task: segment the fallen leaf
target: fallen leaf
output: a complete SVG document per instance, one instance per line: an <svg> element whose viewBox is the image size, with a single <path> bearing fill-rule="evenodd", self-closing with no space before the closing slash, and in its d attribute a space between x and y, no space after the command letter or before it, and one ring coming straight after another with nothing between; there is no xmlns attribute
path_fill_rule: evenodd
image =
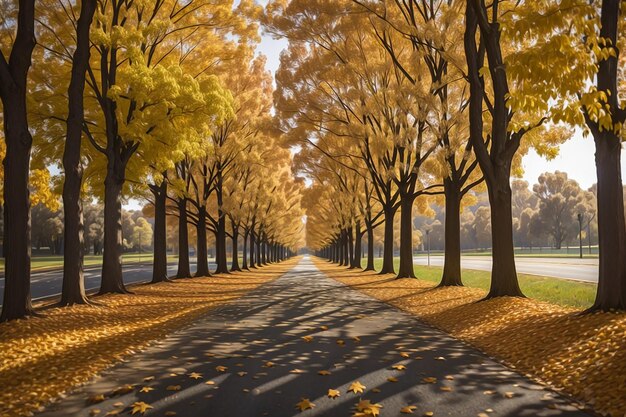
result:
<svg viewBox="0 0 626 417"><path fill-rule="evenodd" d="M331 374L331 372L327 370L322 370L318 371L318 374L324 376L332 375Z"/></svg>
<svg viewBox="0 0 626 417"><path fill-rule="evenodd" d="M123 407L124 405L124 403L120 401L117 402L112 405L115 407Z"/></svg>
<svg viewBox="0 0 626 417"><path fill-rule="evenodd" d="M339 339L336 341L337 345L343 346L344 344L345 346L345 341L341 339Z"/></svg>
<svg viewBox="0 0 626 417"><path fill-rule="evenodd" d="M303 336L302 338L306 343L307 341L307 343L312 341L314 337L306 335L308 336Z"/></svg>
<svg viewBox="0 0 626 417"><path fill-rule="evenodd" d="M369 400L360 400L356 405L357 411L367 416L373 416L375 417L380 415L380 408L382 408L382 405L377 403L373 403Z"/></svg>
<svg viewBox="0 0 626 417"><path fill-rule="evenodd" d="M291 370L290 373L295 374L300 374L305 373L305 371L300 369L296 369L298 368Z"/></svg>
<svg viewBox="0 0 626 417"><path fill-rule="evenodd" d="M409 353L405 352L400 352L400 356L404 358L408 358L410 357Z"/></svg>
<svg viewBox="0 0 626 417"><path fill-rule="evenodd" d="M380 393L381 391L381 389L377 388L373 388L371 391L374 393Z"/></svg>
<svg viewBox="0 0 626 417"><path fill-rule="evenodd" d="M134 386L132 385L124 385L124 386L116 388L112 393L112 395L121 395L129 393L133 391L134 390Z"/></svg>
<svg viewBox="0 0 626 417"><path fill-rule="evenodd" d="M354 381L349 387L347 392L349 392L351 391L356 394L359 393L363 393L366 386L362 385L359 381Z"/></svg>
<svg viewBox="0 0 626 417"><path fill-rule="evenodd" d="M395 364L397 365L393 365L392 368L396 370L400 370L401 371L406 369L406 366L402 364Z"/></svg>
<svg viewBox="0 0 626 417"><path fill-rule="evenodd" d="M136 402L134 403L133 403L131 407L132 407L131 414L135 415L133 414L139 413L143 415L148 409L154 408L150 405L144 402Z"/></svg>
<svg viewBox="0 0 626 417"><path fill-rule="evenodd" d="M437 382L437 378L433 377L426 377L422 379L422 382L426 383L430 383L433 384Z"/></svg>
<svg viewBox="0 0 626 417"><path fill-rule="evenodd" d="M504 395L504 397L508 399L513 398L515 394L513 393L515 392L505 392Z"/></svg>
<svg viewBox="0 0 626 417"><path fill-rule="evenodd" d="M143 380L144 382L148 382L153 380L156 378L153 376L147 376L149 377L145 377Z"/></svg>
<svg viewBox="0 0 626 417"><path fill-rule="evenodd" d="M211 380L207 381L204 383L207 385L215 385L215 382Z"/></svg>
<svg viewBox="0 0 626 417"><path fill-rule="evenodd" d="M321 328L319 329L326 331L324 330L328 330L328 326L324 325L323 325L319 327Z"/></svg>
<svg viewBox="0 0 626 417"><path fill-rule="evenodd" d="M144 393L146 393L154 390L154 388L152 387L144 386L146 387L142 387L139 392Z"/></svg>
<svg viewBox="0 0 626 417"><path fill-rule="evenodd" d="M215 368L217 372L225 372L228 368L225 366L224 366L218 365L220 366L216 366Z"/></svg>
<svg viewBox="0 0 626 417"><path fill-rule="evenodd" d="M170 385L166 387L167 392L168 391L177 391L181 390L181 385Z"/></svg>
<svg viewBox="0 0 626 417"><path fill-rule="evenodd" d="M102 394L96 394L98 395L93 395L88 398L87 402L91 404L95 404L101 402L105 400L105 396Z"/></svg>
<svg viewBox="0 0 626 417"><path fill-rule="evenodd" d="M267 368L274 367L275 365L275 363L271 361L266 361L263 366L263 367Z"/></svg>
<svg viewBox="0 0 626 417"><path fill-rule="evenodd" d="M352 337L352 339L355 343L359 343L361 341L360 337L356 336Z"/></svg>
<svg viewBox="0 0 626 417"><path fill-rule="evenodd" d="M189 374L189 377L193 379L202 379L202 374L195 372L193 372Z"/></svg>
<svg viewBox="0 0 626 417"><path fill-rule="evenodd" d="M327 395L328 397L332 399L336 398L340 396L340 391L335 389L329 389Z"/></svg>
<svg viewBox="0 0 626 417"><path fill-rule="evenodd" d="M387 378L388 383L389 382L393 382L392 383L398 382L398 379L395 377L391 377Z"/></svg>
<svg viewBox="0 0 626 417"><path fill-rule="evenodd" d="M495 392L491 390L487 390L482 393L485 395L493 395Z"/></svg>
<svg viewBox="0 0 626 417"><path fill-rule="evenodd" d="M446 359L444 357L440 356L439 357L435 357L434 359L440 361L445 361Z"/></svg>
<svg viewBox="0 0 626 417"><path fill-rule="evenodd" d="M99 409L92 409L91 411L90 409L89 415L91 416L95 416L101 413L101 410Z"/></svg>
<svg viewBox="0 0 626 417"><path fill-rule="evenodd" d="M451 392L452 390L452 388L448 386L442 386L441 385L440 390L446 392Z"/></svg>
<svg viewBox="0 0 626 417"><path fill-rule="evenodd" d="M302 398L301 401L296 404L296 408L302 411L315 407L315 404L311 402L310 401L308 398Z"/></svg>
<svg viewBox="0 0 626 417"><path fill-rule="evenodd" d="M424 413L424 417L430 417L434 416L434 412L430 411Z"/></svg>
<svg viewBox="0 0 626 417"><path fill-rule="evenodd" d="M119 410L112 410L106 413L105 416L110 416L119 415L123 410L121 409L117 409Z"/></svg>
<svg viewBox="0 0 626 417"><path fill-rule="evenodd" d="M401 408L400 412L404 414L413 414L417 407L413 405L409 405L402 408Z"/></svg>

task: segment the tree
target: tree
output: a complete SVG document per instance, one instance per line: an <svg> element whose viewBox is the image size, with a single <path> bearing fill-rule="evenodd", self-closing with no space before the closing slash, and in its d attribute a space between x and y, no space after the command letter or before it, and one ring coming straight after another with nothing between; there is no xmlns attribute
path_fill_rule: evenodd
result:
<svg viewBox="0 0 626 417"><path fill-rule="evenodd" d="M583 208L586 202L584 192L576 181L569 179L566 173L558 171L552 173L545 173L538 177L538 184L533 185L533 192L539 200L539 209L536 215L538 223L535 228L551 236L556 249L560 249L563 243L575 237L579 232L577 216L581 211L588 211Z"/></svg>
<svg viewBox="0 0 626 417"><path fill-rule="evenodd" d="M89 64L90 54L89 34L96 7L97 0L81 0L81 10L76 29L76 47L72 60L72 70L70 84L68 90L68 108L67 129L63 160L65 179L63 189L64 227L64 249L63 284L60 305L87 304L87 299L85 294L83 268L84 245L83 228L83 216L81 194L83 171L81 156L81 144L84 122L84 105L83 101L86 76L86 71Z"/></svg>
<svg viewBox="0 0 626 417"><path fill-rule="evenodd" d="M150 246L152 243L153 233L153 229L151 224L143 217L139 217L136 222L131 235L130 240L133 245L138 247L141 253L144 246Z"/></svg>
<svg viewBox="0 0 626 417"><path fill-rule="evenodd" d="M2 25L6 26L16 22L16 30L11 42L3 43L0 52L0 97L3 107L4 136L6 151L3 163L4 171L4 182L11 185L4 188L3 194L4 204L4 235L3 244L5 263L4 301L0 317L0 321L22 318L33 313L30 292L30 260L31 254L30 205L28 181L32 138L29 128L27 114L27 80L33 50L35 46L35 0L18 0L16 14L12 15L14 4L10 4L7 15L3 15Z"/></svg>
<svg viewBox="0 0 626 417"><path fill-rule="evenodd" d="M543 152L567 138L567 133L552 128L549 135L538 135L546 120L560 118L560 107L548 104L555 95L562 94L565 88L556 88L550 84L552 80L567 78L572 56L561 52L571 26L585 24L583 14L588 10L584 2L576 2L569 8L561 8L560 4L547 1L509 3L497 0L487 4L481 0L466 1L464 44L470 90L469 114L471 143L487 185L491 209L493 260L490 289L487 298L502 296L522 296L517 279L514 256L510 177L514 159L532 144ZM552 58L549 67L541 64L545 55ZM485 130L485 122L491 125ZM533 70L528 72L529 64Z"/></svg>

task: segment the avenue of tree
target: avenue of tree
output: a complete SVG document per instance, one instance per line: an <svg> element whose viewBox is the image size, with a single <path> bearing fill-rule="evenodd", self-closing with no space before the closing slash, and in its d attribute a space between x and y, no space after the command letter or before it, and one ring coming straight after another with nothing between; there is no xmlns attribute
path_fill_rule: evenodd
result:
<svg viewBox="0 0 626 417"><path fill-rule="evenodd" d="M626 309L626 232L620 158L626 115L626 55L619 52L626 46L626 17L623 0L504 1L410 0L274 0L269 3L266 19L272 33L290 40L277 75L276 106L285 140L302 148L295 169L312 180L312 186L304 191L303 201L307 212L307 244L319 254L350 268L361 267L361 239L368 236L367 269L373 269L375 229L384 227L382 273L396 273L393 265L395 234L399 233L399 278L414 277L412 259L416 233L412 219L430 212L429 201L444 204L445 262L440 285L461 285L461 212L486 190L489 206L476 212L488 227L493 259L489 297L521 296L514 259L514 233L522 221L530 228L532 209L543 211L542 225L536 217L533 227L549 233L558 247L575 230L597 218L600 263L597 297L591 310ZM559 145L570 137L575 127L583 128L595 141L598 182L593 191L584 195L576 183L559 173L542 176L533 190L538 202L523 215L514 211L512 176L521 172L521 158L532 148L548 158L557 154Z"/></svg>
<svg viewBox="0 0 626 417"><path fill-rule="evenodd" d="M208 276L208 235L212 235L216 253L217 273L254 268L289 257L300 244L303 228L299 194L304 183L291 175L291 151L282 147L272 116L272 81L263 56L256 54L262 8L250 0L232 1L177 0L133 1L64 1L2 0L0 16L0 92L5 136L0 148L4 160L3 191L5 282L1 321L25 317L33 312L30 295L31 205L39 207L33 214L43 213L42 205L53 212L62 208L63 217L47 224L62 228L62 235L49 245L63 245L64 269L61 306L89 302L84 289L83 261L87 238L95 253L103 253L102 279L99 293L127 293L122 276L121 252L130 244L141 247L152 237L152 227L141 216L123 216L122 203L127 197L151 201L150 216L154 218L153 282L167 280L167 227L176 225L180 252L177 278L190 277L189 238L196 238L197 276ZM52 180L48 167L61 167L61 176ZM89 222L87 233L84 224L86 215ZM95 197L102 205L91 204ZM57 195L62 194L61 207Z"/></svg>
<svg viewBox="0 0 626 417"><path fill-rule="evenodd" d="M522 222L531 227L533 212L517 212L514 176L521 172L521 159L531 148L550 158L578 127L594 138L598 184L586 194L560 173L543 175L533 190L542 221L553 221L533 227L549 231L556 246L571 238L573 213L596 222L599 251L599 285L593 310L626 309L626 227L620 158L626 112L626 19L622 0L490 0L270 0L265 9L252 0L123 0L0 0L0 97L2 102L3 140L2 208L4 219L5 294L0 321L25 317L33 312L30 297L31 205L42 204L57 211L57 194L62 194L64 271L61 304L88 303L83 282L85 239L83 204L96 198L103 204L102 239L103 265L100 293L127 293L122 276L123 225L122 202L131 197L150 201L154 225L153 282L167 280L167 228L174 218L179 248L178 278L190 277L189 240L195 238L198 276L209 275L208 244L213 241L218 274L281 260L301 245L305 213L307 246L335 262L353 268L361 268L362 241L367 240L367 270L373 269L375 232L382 236L382 273L395 273L393 245L399 246L398 278L414 277L413 253L420 237L414 229L416 216L433 214L431 203L443 205L445 263L440 286L462 285L461 252L462 212L486 192L488 205L473 214L489 224L493 261L489 297L521 296L514 258L514 238ZM277 73L275 90L263 56L256 54L260 28L290 41ZM59 167L63 174L52 179L48 167ZM243 242L242 261L239 265L239 242ZM227 240L233 252L228 266Z"/></svg>

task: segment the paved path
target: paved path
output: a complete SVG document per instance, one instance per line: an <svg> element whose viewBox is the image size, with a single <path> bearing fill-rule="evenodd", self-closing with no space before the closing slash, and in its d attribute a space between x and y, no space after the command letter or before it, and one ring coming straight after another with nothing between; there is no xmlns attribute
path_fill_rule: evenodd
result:
<svg viewBox="0 0 626 417"><path fill-rule="evenodd" d="M566 279L597 283L598 279L598 259L561 258L523 257L516 257L516 264L517 272L527 274L538 275ZM463 256L461 262L463 269L470 269L487 271L491 271L492 260L491 256ZM442 266L444 257L439 255L430 257L431 266ZM414 263L418 265L427 265L427 256L420 255L414 257Z"/></svg>
<svg viewBox="0 0 626 417"><path fill-rule="evenodd" d="M328 279L305 257L296 267L279 279L257 289L244 298L217 309L190 327L174 334L128 361L112 369L82 389L49 408L40 417L87 416L94 409L100 410L99 417L117 409L128 415L130 404L140 400L154 407L145 415L221 417L352 416L354 405L362 398L383 405L380 416L399 416L401 407L416 405L415 415L421 416L431 410L435 416L472 417L491 409L490 416L586 416L562 399L442 333L424 325L411 316ZM126 384L135 384L131 392L111 396L97 405L86 405L86 399L93 395L106 394ZM301 413L294 407L304 396L316 406ZM356 380L366 386L364 394L347 393L349 385ZM327 394L329 388L340 390L341 395L335 399L328 399ZM391 369L393 364L403 364L407 368L402 371ZM423 378L436 378L436 383L425 383ZM148 392L139 392L142 387L155 388ZM330 371L330 375L318 375L318 371ZM312 336L309 343L302 336ZM397 378L397 382L387 381L391 377ZM450 386L451 392L440 390Z"/></svg>

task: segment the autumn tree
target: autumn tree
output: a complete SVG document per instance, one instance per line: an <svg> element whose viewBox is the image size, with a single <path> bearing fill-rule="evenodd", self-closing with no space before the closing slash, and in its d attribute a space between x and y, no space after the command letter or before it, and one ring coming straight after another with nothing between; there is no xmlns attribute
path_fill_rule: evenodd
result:
<svg viewBox="0 0 626 417"><path fill-rule="evenodd" d="M0 52L0 97L3 109L4 138L6 150L3 162L5 186L3 190L4 208L4 231L3 246L5 261L4 301L0 317L0 321L22 318L32 313L30 290L30 268L31 246L29 184L28 184L32 138L29 128L27 113L27 79L31 63L32 52L35 46L35 0L20 0L16 3L2 3L1 25L3 30L0 34L2 45Z"/></svg>

